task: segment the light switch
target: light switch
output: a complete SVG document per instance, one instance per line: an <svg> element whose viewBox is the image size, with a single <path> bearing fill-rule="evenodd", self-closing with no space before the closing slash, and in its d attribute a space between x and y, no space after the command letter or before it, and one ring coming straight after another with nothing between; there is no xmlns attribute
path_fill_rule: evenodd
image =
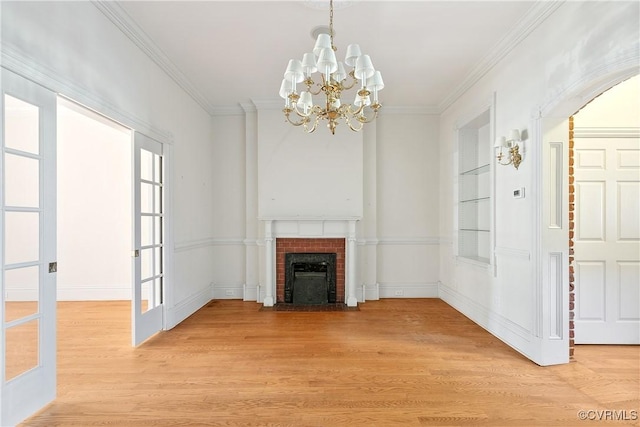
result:
<svg viewBox="0 0 640 427"><path fill-rule="evenodd" d="M525 188L523 187L516 189L513 192L513 197L516 198L524 198L525 196Z"/></svg>

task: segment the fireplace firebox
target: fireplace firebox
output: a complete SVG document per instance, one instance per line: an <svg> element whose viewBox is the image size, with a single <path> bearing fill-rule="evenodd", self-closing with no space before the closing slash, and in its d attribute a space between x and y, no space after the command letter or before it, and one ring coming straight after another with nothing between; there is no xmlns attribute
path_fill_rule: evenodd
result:
<svg viewBox="0 0 640 427"><path fill-rule="evenodd" d="M285 273L284 302L299 305L323 305L336 303L336 253L285 253Z"/></svg>

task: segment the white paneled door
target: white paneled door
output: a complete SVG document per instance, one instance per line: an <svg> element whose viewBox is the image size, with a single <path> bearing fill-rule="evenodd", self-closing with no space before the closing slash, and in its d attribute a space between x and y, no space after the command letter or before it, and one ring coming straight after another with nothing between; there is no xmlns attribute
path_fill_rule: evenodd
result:
<svg viewBox="0 0 640 427"><path fill-rule="evenodd" d="M133 191L134 197L134 251L132 317L132 342L135 347L151 336L163 328L164 254L164 179L162 145L158 142L135 131L134 136L134 153L133 157L134 169Z"/></svg>
<svg viewBox="0 0 640 427"><path fill-rule="evenodd" d="M575 343L580 344L640 344L640 138L576 138L574 144L574 161L576 216L575 229L575 282L576 286L575 323Z"/></svg>
<svg viewBox="0 0 640 427"><path fill-rule="evenodd" d="M12 73L2 69L1 91L2 99L1 129L0 194L2 210L0 220L1 297L0 312L2 325L0 344L1 361L0 410L0 426L16 425L53 400L56 394L56 208L56 94Z"/></svg>

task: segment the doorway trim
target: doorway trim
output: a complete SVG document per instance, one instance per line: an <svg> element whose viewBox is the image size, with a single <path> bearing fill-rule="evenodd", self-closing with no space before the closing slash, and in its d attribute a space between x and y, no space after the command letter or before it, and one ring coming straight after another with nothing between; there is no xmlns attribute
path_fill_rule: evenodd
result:
<svg viewBox="0 0 640 427"><path fill-rule="evenodd" d="M534 332L539 344L535 362L543 365L568 363L570 354L569 325L573 313L570 309L569 284L569 217L567 208L569 204L569 163L568 159L569 141L569 118L590 100L619 83L640 73L640 56L637 49L630 49L625 51L613 61L597 64L587 73L567 82L562 90L536 109L532 115L532 162L534 166L532 180L532 191L534 198L533 250L534 284L533 299L535 303ZM565 210L558 210L558 224L550 224L548 208L553 202ZM562 190L550 200L548 192L549 183L556 183ZM551 149L562 156L559 160L549 153ZM567 129L559 139L558 128ZM555 237L548 237L552 228ZM553 331L554 327L559 334Z"/></svg>
<svg viewBox="0 0 640 427"><path fill-rule="evenodd" d="M142 133L163 144L163 152L166 177L165 184L165 240L166 244L165 259L166 272L165 279L165 304L164 329L171 329L184 319L180 313L176 313L174 298L174 255L173 182L173 164L174 160L173 151L174 138L171 132L164 130L88 91L54 70L37 62L34 58L26 55L18 49L3 43L0 52L0 59L1 67L30 80L84 107L138 132Z"/></svg>

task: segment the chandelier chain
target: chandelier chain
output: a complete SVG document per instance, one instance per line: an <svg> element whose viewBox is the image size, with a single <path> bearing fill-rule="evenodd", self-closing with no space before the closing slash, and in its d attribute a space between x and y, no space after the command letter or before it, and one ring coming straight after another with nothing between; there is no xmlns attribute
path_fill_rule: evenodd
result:
<svg viewBox="0 0 640 427"><path fill-rule="evenodd" d="M333 0L330 0L330 32L331 48L335 51L337 50L334 44L334 40L333 39L334 35L333 26Z"/></svg>

